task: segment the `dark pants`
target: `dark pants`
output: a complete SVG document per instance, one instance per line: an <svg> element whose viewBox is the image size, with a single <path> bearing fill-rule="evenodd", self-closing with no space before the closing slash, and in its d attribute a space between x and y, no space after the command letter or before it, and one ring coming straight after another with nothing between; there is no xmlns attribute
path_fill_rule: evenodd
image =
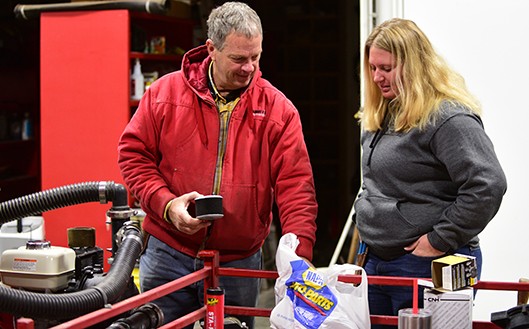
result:
<svg viewBox="0 0 529 329"><path fill-rule="evenodd" d="M390 261L385 261L369 253L365 266L366 274L376 276L393 276L404 277L431 278L431 261L440 257L420 257L409 254L400 257ZM398 315L398 311L403 308L411 308L413 304L413 287L369 285L368 292L370 312L371 315ZM465 246L455 252L476 257L478 269L478 279L480 278L482 263L482 256L480 248L471 247ZM397 326L372 325L372 329L396 329ZM419 307L423 307L423 289L419 289Z"/></svg>
<svg viewBox="0 0 529 329"><path fill-rule="evenodd" d="M159 240L151 236L144 254L140 257L140 283L142 291L146 291L184 276L203 268L203 261L186 255L175 250ZM200 281L154 301L153 302L161 308L164 314L165 323L170 322L204 306L204 283ZM225 290L225 305L256 307L260 288L260 280L255 278L231 277L220 277L220 286ZM261 270L261 253L260 251L249 257L236 261L219 264L223 267L229 267ZM247 323L249 328L253 328L254 317L236 316L240 320ZM193 325L186 327L192 329Z"/></svg>

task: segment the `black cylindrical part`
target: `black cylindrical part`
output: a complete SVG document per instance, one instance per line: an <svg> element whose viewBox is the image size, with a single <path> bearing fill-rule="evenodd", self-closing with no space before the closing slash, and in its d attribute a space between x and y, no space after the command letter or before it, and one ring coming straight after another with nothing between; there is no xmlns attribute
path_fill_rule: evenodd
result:
<svg viewBox="0 0 529 329"><path fill-rule="evenodd" d="M148 12L146 13L163 14L170 8L170 1L164 0L132 0L124 1L117 0L113 1L85 1L65 3L39 4L35 5L21 4L16 5L14 9L15 18L30 20L28 19L38 18L42 12L47 12L83 11L96 10L125 9L130 10Z"/></svg>
<svg viewBox="0 0 529 329"><path fill-rule="evenodd" d="M157 328L162 325L164 320L163 313L157 305L153 303L148 303L137 308L131 311L131 313L128 317L119 319L110 325L107 329L136 329L153 328Z"/></svg>

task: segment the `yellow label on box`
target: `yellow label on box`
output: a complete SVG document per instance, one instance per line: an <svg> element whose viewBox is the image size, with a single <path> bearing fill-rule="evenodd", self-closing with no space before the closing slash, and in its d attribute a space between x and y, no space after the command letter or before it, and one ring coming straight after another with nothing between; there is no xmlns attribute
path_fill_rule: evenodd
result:
<svg viewBox="0 0 529 329"><path fill-rule="evenodd" d="M453 255L449 255L432 261L432 281L435 288L440 288L449 291L457 290L463 288L477 284L477 265L475 257L461 254L455 254Z"/></svg>

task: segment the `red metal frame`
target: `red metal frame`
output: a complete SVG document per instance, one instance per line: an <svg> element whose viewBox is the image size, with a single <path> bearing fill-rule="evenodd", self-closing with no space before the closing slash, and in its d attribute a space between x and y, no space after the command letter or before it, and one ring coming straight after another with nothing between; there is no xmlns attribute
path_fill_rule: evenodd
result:
<svg viewBox="0 0 529 329"><path fill-rule="evenodd" d="M186 276L112 305L108 308L104 308L82 316L54 327L51 329L85 328L114 317L127 311L147 303L198 281L204 280L204 292L210 287L218 287L220 276L249 277L274 279L278 277L278 273L274 271L268 271L248 270L232 268L223 268L219 266L218 251L203 251L199 255L204 261L204 268ZM473 288L478 289L512 291L529 291L529 283L480 281ZM413 286L417 278L397 277L368 276L369 284L396 286ZM261 317L269 317L271 313L271 308L262 308L240 307L225 305L224 310L225 314L256 316ZM181 328L204 318L206 314L205 306L181 318L160 327L161 329L176 328ZM391 316L371 315L371 324L397 325L399 317ZM501 329L491 322L483 321L473 321L473 329ZM22 318L17 320L17 329L34 329L33 319ZM341 275L338 280L350 283L359 283L362 276L354 275Z"/></svg>

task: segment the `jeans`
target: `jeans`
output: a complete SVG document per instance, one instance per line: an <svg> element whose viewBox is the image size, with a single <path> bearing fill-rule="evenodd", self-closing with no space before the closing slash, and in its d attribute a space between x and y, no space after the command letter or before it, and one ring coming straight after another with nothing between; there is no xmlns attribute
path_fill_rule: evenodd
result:
<svg viewBox="0 0 529 329"><path fill-rule="evenodd" d="M142 292L146 291L184 276L203 268L203 260L188 256L172 248L154 237L150 236L146 250L140 259L140 284ZM204 289L203 280L152 301L161 308L164 314L164 323L168 323L198 309L204 305ZM220 285L224 290L225 305L256 307L260 288L260 279L222 276L220 280ZM262 253L259 251L247 258L219 264L223 267L229 267L261 270ZM249 328L253 328L254 318L247 316L235 316L240 320L246 322ZM193 329L192 324L185 329Z"/></svg>
<svg viewBox="0 0 529 329"><path fill-rule="evenodd" d="M385 261L369 253L365 266L366 274L374 276L393 276L406 277L431 278L431 261L440 257L419 257L412 254L407 254L393 260ZM394 316L398 315L399 309L406 308L411 308L413 304L413 287L369 285L368 290L369 307L371 315L390 315ZM459 249L455 252L476 257L478 269L478 281L480 277L482 265L482 255L479 247L472 247L466 246ZM391 328L396 329L396 326L372 325L372 329L387 329ZM423 289L419 289L419 307L423 308L423 297L424 293Z"/></svg>

